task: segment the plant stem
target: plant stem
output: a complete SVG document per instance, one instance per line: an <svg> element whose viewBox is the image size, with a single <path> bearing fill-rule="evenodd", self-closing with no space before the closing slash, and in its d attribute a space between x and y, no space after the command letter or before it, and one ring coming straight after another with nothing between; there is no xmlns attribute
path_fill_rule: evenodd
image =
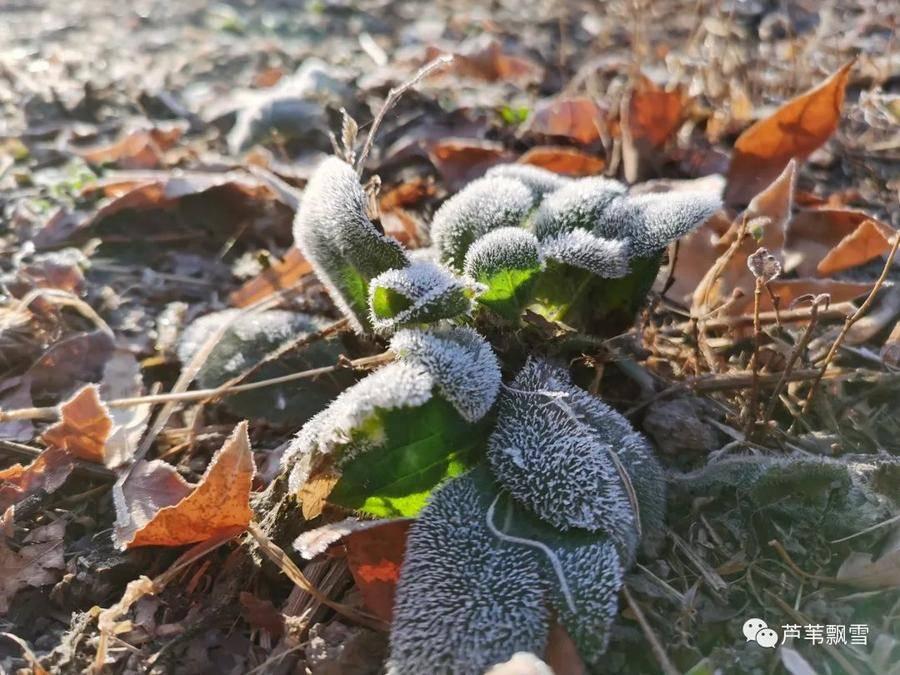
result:
<svg viewBox="0 0 900 675"><path fill-rule="evenodd" d="M760 320L760 300L765 280L762 276L755 277L753 322L754 334L754 348L751 358L750 369L752 377L749 402L744 430L745 436L749 437L752 433L755 425L758 402L759 374L759 355L762 339Z"/></svg>

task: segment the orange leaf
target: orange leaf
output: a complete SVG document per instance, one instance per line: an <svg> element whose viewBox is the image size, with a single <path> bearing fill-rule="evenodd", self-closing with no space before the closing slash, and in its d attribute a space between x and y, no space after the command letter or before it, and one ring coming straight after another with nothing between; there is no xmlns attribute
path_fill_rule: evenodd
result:
<svg viewBox="0 0 900 675"><path fill-rule="evenodd" d="M509 160L510 156L501 143L490 141L466 138L446 138L431 144L428 150L429 157L451 190L455 189L482 175L493 165Z"/></svg>
<svg viewBox="0 0 900 675"><path fill-rule="evenodd" d="M131 474L117 490L115 502L117 511L116 540L121 549L149 545L179 546L206 540L237 528L246 528L252 516L249 499L255 469L245 420L240 423L214 456L198 484L186 483L172 466L159 460L136 464Z"/></svg>
<svg viewBox="0 0 900 675"><path fill-rule="evenodd" d="M871 290L873 283L846 282L829 279L802 279L776 280L767 284L773 294L780 299L780 308L787 308L798 298L805 295L819 295L825 293L830 295L832 304L849 302L866 294ZM725 314L731 315L748 314L752 311L753 299L751 295L732 305ZM769 295L765 293L761 296L760 311L764 312L774 310Z"/></svg>
<svg viewBox="0 0 900 675"><path fill-rule="evenodd" d="M115 163L126 169L147 169L156 168L164 164L163 157L164 152L172 147L183 135L185 128L179 125L169 125L164 128L140 129L129 132L111 144L75 150L77 154L90 163L98 164Z"/></svg>
<svg viewBox="0 0 900 675"><path fill-rule="evenodd" d="M584 145L592 143L600 139L608 112L586 96L575 98L558 98L543 102L537 106L527 122L526 130L534 134L565 137Z"/></svg>
<svg viewBox="0 0 900 675"><path fill-rule="evenodd" d="M537 146L529 150L519 158L518 162L538 166L560 174L575 176L588 176L600 174L606 166L605 159L575 149L561 146Z"/></svg>
<svg viewBox="0 0 900 675"><path fill-rule="evenodd" d="M820 85L786 103L768 118L759 121L743 132L736 142L729 171L726 204L744 204L780 173L791 158L803 160L824 143L837 128L850 71L855 62L850 62L838 70Z"/></svg>
<svg viewBox="0 0 900 675"><path fill-rule="evenodd" d="M257 276L247 281L238 289L229 295L229 300L234 307L243 308L255 303L277 292L291 287L301 278L311 273L312 269L309 263L297 248L291 247L287 252L282 260L271 265Z"/></svg>
<svg viewBox="0 0 900 675"><path fill-rule="evenodd" d="M512 81L521 85L541 79L543 70L537 63L529 59L504 53L498 41L492 41L483 47L464 53L455 53L451 64L437 73L436 78L451 72L457 76L491 81ZM431 46L426 52L426 61L430 61L444 53L443 51Z"/></svg>
<svg viewBox="0 0 900 675"><path fill-rule="evenodd" d="M643 167L658 161L659 150L679 128L684 121L685 109L685 95L679 87L669 92L663 89L641 74L623 106L621 118L623 162L626 180L633 182L639 181L643 173Z"/></svg>
<svg viewBox="0 0 900 675"><path fill-rule="evenodd" d="M395 590L404 556L410 520L388 522L383 525L355 531L343 538L347 549L347 560L349 568L369 610L381 619L391 622Z"/></svg>
<svg viewBox="0 0 900 675"><path fill-rule="evenodd" d="M275 608L271 601L263 600L248 592L240 592L239 600L244 618L251 626L267 630L276 640L284 633L285 619L283 614Z"/></svg>
<svg viewBox="0 0 900 675"><path fill-rule="evenodd" d="M92 383L83 387L60 406L60 420L45 431L41 439L50 446L65 449L77 458L104 464L105 456L104 448L113 427L113 422L106 407L100 399L97 386Z"/></svg>
<svg viewBox="0 0 900 675"><path fill-rule="evenodd" d="M40 491L51 493L63 484L74 467L74 460L64 449L52 447L43 451L27 466L17 464L0 471L0 515L9 508L27 497Z"/></svg>

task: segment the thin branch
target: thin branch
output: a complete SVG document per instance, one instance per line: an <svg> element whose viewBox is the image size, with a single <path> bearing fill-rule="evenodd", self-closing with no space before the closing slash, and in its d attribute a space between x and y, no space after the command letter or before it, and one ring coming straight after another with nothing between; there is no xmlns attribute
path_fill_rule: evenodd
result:
<svg viewBox="0 0 900 675"><path fill-rule="evenodd" d="M357 174L361 176L364 168L365 162L373 145L375 136L388 111L393 107L402 95L435 71L449 64L453 59L453 55L442 55L429 62L416 72L411 79L396 87L391 89L385 102L374 120L357 161Z"/></svg>
<svg viewBox="0 0 900 675"><path fill-rule="evenodd" d="M852 326L866 313L874 301L877 294L884 284L890 272L900 244L900 233L894 236L894 242L881 273L865 300L855 313L847 317L845 323L826 356L818 376L813 383L800 410L799 415L805 414L810 408L815 396L818 386L835 357Z"/></svg>
<svg viewBox="0 0 900 675"><path fill-rule="evenodd" d="M664 675L680 675L680 670L675 667L658 637L652 627L647 620L640 606L629 590L627 586L623 586L622 592L628 606L631 610L639 624Z"/></svg>

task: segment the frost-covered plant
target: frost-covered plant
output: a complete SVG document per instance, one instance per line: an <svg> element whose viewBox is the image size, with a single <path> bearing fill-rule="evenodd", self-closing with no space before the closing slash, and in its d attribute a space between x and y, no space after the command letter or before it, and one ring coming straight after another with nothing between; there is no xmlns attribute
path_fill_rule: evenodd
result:
<svg viewBox="0 0 900 675"><path fill-rule="evenodd" d="M718 204L717 196L637 197L612 180L565 178L536 167L499 165L446 201L436 213L431 227L432 249L408 255L398 243L382 235L365 214L365 195L351 166L331 158L311 177L296 224L296 239L338 306L361 332L388 339L390 361L345 391L303 426L283 458L291 491L303 497L305 485L333 485L328 503L376 516L415 516L397 591L388 668L392 673L481 673L521 652L543 654L552 616L566 628L586 662L595 666L607 646L623 576L640 550L651 556L660 543L666 503L662 471L645 439L617 412L572 382L563 350L537 340L517 340L529 310L581 331L606 332L609 302L603 283L622 282L614 291L627 297L631 321L668 243L701 223ZM518 373L503 384L503 373Z"/></svg>

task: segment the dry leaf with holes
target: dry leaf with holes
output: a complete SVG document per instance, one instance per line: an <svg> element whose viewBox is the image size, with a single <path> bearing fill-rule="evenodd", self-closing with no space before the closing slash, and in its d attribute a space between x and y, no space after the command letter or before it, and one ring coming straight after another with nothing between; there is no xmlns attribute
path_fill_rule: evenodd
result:
<svg viewBox="0 0 900 675"><path fill-rule="evenodd" d="M526 123L525 129L528 133L549 136L564 137L583 145L588 145L601 139L607 118L607 111L588 97L561 97L538 104Z"/></svg>
<svg viewBox="0 0 900 675"><path fill-rule="evenodd" d="M573 148L561 146L537 146L532 148L519 158L520 163L535 165L560 174L572 176L591 176L601 174L606 166L605 159Z"/></svg>
<svg viewBox="0 0 900 675"><path fill-rule="evenodd" d="M184 480L171 465L159 460L138 462L127 477L114 486L114 500L117 513L115 536L117 545L122 549L148 545L178 546L206 540L232 530L246 528L252 516L249 499L255 469L247 429L247 422L241 422L212 459L198 484L191 484Z"/></svg>
<svg viewBox="0 0 900 675"><path fill-rule="evenodd" d="M728 185L725 195L726 203L732 205L745 204L781 173L791 159L804 160L830 137L837 127L840 117L850 70L855 63L850 61L821 84L789 101L769 117L756 123L742 133L735 143L728 175Z"/></svg>
<svg viewBox="0 0 900 675"><path fill-rule="evenodd" d="M9 608L9 604L16 592L24 588L41 586L57 582L62 576L65 565L63 554L63 539L65 532L65 523L61 520L34 529L25 538L22 546L17 550L12 549L0 538L0 569L3 573L0 577L0 615L5 615Z"/></svg>

